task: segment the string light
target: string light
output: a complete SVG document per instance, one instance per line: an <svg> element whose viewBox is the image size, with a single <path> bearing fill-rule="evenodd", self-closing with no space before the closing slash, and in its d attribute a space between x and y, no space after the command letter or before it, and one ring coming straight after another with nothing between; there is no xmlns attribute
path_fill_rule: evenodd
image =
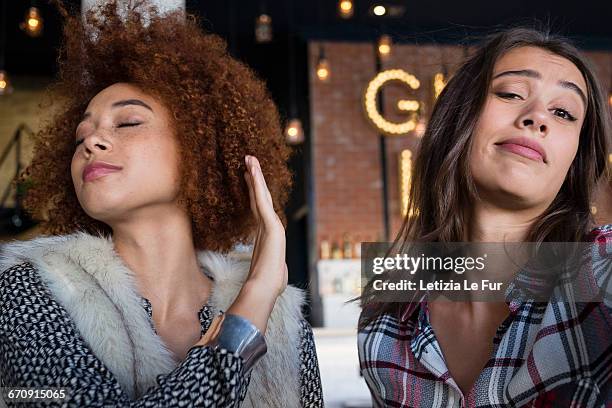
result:
<svg viewBox="0 0 612 408"><path fill-rule="evenodd" d="M446 85L446 79L444 74L442 73L436 73L434 76L433 81L434 95L434 99L437 99L440 94Z"/></svg>
<svg viewBox="0 0 612 408"><path fill-rule="evenodd" d="M412 153L410 149L405 149L400 152L399 162L399 172L401 205L401 216L405 217L408 211L409 199L409 195L411 187L412 176L411 172L412 166Z"/></svg>
<svg viewBox="0 0 612 408"><path fill-rule="evenodd" d="M393 69L384 71L376 75L368 85L364 94L363 102L366 115L376 128L388 135L404 135L415 129L417 124L416 115L412 115L407 121L400 123L393 123L384 118L378 110L376 102L378 92L384 84L390 81L399 81L414 90L420 88L420 82L415 76L400 69Z"/></svg>
<svg viewBox="0 0 612 408"><path fill-rule="evenodd" d="M354 8L353 1L351 0L340 0L338 4L338 9L339 15L343 18L347 18L347 19L353 16L354 12Z"/></svg>
<svg viewBox="0 0 612 408"><path fill-rule="evenodd" d="M416 111L420 108L420 104L418 101L412 100L400 100L397 105L399 110L412 112Z"/></svg>
<svg viewBox="0 0 612 408"><path fill-rule="evenodd" d="M262 13L256 18L255 29L255 38L257 43L267 43L271 42L273 37L272 26L272 18L268 14Z"/></svg>
<svg viewBox="0 0 612 408"><path fill-rule="evenodd" d="M378 46L378 52L380 56L382 59L386 58L390 55L391 51L392 40L390 36L388 35L383 35L379 37Z"/></svg>
<svg viewBox="0 0 612 408"><path fill-rule="evenodd" d="M12 93L13 89L7 74L5 70L0 70L0 96L3 95L7 95L11 93Z"/></svg>
<svg viewBox="0 0 612 408"><path fill-rule="evenodd" d="M41 35L43 27L43 19L37 7L30 7L26 13L24 21L20 24L20 28L26 32L26 34L32 37L37 37Z"/></svg>
<svg viewBox="0 0 612 408"><path fill-rule="evenodd" d="M287 144L294 145L302 143L304 140L304 134L302 125L299 119L294 118L294 119L289 120L285 129L285 139Z"/></svg>

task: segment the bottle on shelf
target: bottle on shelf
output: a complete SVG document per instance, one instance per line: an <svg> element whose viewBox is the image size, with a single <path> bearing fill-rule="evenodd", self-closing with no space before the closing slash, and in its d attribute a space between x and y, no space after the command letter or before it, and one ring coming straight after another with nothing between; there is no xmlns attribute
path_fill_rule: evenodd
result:
<svg viewBox="0 0 612 408"><path fill-rule="evenodd" d="M324 260L326 259L330 259L331 255L331 249L329 241L325 237L321 240L320 245L320 259Z"/></svg>
<svg viewBox="0 0 612 408"><path fill-rule="evenodd" d="M355 240L353 243L353 258L360 259L361 257L361 240L359 236L357 236L359 235L355 236Z"/></svg>
<svg viewBox="0 0 612 408"><path fill-rule="evenodd" d="M341 247L336 240L334 240L331 247L331 255L332 259L342 259L343 257L342 249Z"/></svg>
<svg viewBox="0 0 612 408"><path fill-rule="evenodd" d="M351 259L353 256L353 252L352 243L348 234L349 233L345 233L343 236L343 258L347 259Z"/></svg>

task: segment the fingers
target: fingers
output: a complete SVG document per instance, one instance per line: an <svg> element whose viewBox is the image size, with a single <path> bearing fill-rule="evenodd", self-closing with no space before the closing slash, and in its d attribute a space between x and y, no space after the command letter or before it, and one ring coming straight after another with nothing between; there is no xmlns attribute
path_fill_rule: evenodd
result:
<svg viewBox="0 0 612 408"><path fill-rule="evenodd" d="M250 172L245 172L244 175L245 181L246 181L249 193L250 208L257 222L260 218L257 208L257 207L255 199L255 194L253 184L253 180L251 175Z"/></svg>
<svg viewBox="0 0 612 408"><path fill-rule="evenodd" d="M254 196L255 206L258 213L264 223L274 222L279 217L277 217L273 207L273 202L258 161L254 156L246 156L245 160L249 174L253 193L251 196Z"/></svg>

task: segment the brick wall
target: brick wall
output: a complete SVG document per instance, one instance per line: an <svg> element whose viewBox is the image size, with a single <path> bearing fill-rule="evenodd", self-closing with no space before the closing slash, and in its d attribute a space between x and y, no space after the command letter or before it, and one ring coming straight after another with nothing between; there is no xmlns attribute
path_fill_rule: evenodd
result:
<svg viewBox="0 0 612 408"><path fill-rule="evenodd" d="M365 240L381 239L383 232L382 189L378 133L367 120L362 108L362 95L368 82L375 76L375 56L372 44L363 43L313 42L309 44L309 59L312 167L314 196L314 240L319 248L322 239L341 242L344 234L349 233L352 239ZM388 60L383 62L383 69L401 68L415 75L421 81L421 88L411 93L401 86L386 85L384 89L385 115L390 121L401 121L402 117L395 107L399 98L408 98L426 101L426 107L429 112L433 102L432 77L445 64L451 75L465 54L463 48L457 46L409 45L394 45L392 54ZM406 137L387 137L388 204L391 223L391 237L395 236L401 225L398 174L399 152L407 148L416 153L419 140L414 134ZM609 89L612 75L612 53L598 52L588 52L606 89ZM597 216L599 223L612 222L612 190L609 183L601 188L596 204L598 208ZM315 68L320 44L324 45L332 76L326 83L317 80Z"/></svg>

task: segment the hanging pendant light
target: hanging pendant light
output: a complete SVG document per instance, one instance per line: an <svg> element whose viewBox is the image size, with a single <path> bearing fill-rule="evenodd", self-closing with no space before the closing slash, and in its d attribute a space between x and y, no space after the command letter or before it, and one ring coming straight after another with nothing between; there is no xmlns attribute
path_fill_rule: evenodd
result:
<svg viewBox="0 0 612 408"><path fill-rule="evenodd" d="M340 0L338 4L338 12L340 16L341 17L347 19L352 17L354 13L354 5L352 0Z"/></svg>
<svg viewBox="0 0 612 408"><path fill-rule="evenodd" d="M383 35L379 37L378 44L378 52L381 59L385 59L389 57L391 53L391 49L392 43L391 37L388 35Z"/></svg>
<svg viewBox="0 0 612 408"><path fill-rule="evenodd" d="M293 33L294 27L294 0L289 0L288 3L288 39L289 75L289 101L290 107L289 111L290 115L290 120L288 121L284 131L285 140L287 144L292 145L303 143L305 138L302 124L300 119L298 119L298 111L296 101L297 92L296 88L295 61L295 54Z"/></svg>
<svg viewBox="0 0 612 408"><path fill-rule="evenodd" d="M272 26L272 19L269 15L263 12L256 18L255 27L255 39L257 43L267 43L271 42L273 37Z"/></svg>
<svg viewBox="0 0 612 408"><path fill-rule="evenodd" d="M13 89L7 74L5 70L0 70L0 96L5 95L12 93Z"/></svg>
<svg viewBox="0 0 612 408"><path fill-rule="evenodd" d="M319 55L316 68L316 73L319 80L323 82L327 82L330 78L330 73L331 75L329 64L325 56L325 52L322 44L319 49Z"/></svg>
<svg viewBox="0 0 612 408"><path fill-rule="evenodd" d="M284 131L286 143L291 145L295 145L300 144L304 142L304 133L301 121L297 117L289 120L286 126Z"/></svg>
<svg viewBox="0 0 612 408"><path fill-rule="evenodd" d="M31 37L37 37L41 35L43 28L43 19L39 10L37 7L30 7L25 15L24 21L20 24L20 28L28 35Z"/></svg>
<svg viewBox="0 0 612 408"><path fill-rule="evenodd" d="M2 8L0 11L1 22L0 27L0 96L5 95L12 93L13 89L7 73L4 69L5 58L5 54L6 34L5 36L6 28L6 1L2 1Z"/></svg>

